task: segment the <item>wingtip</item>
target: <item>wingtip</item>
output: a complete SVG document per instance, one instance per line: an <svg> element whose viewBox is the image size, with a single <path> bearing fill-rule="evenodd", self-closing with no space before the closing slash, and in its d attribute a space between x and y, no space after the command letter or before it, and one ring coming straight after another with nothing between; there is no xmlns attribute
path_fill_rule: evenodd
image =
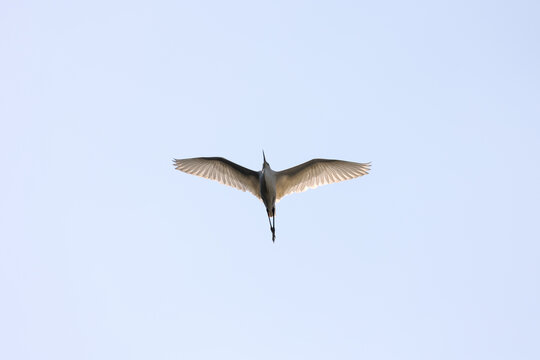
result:
<svg viewBox="0 0 540 360"><path fill-rule="evenodd" d="M172 160L172 164L175 169L178 170L182 170L180 169L181 163L180 165L181 159L179 159L173 158Z"/></svg>

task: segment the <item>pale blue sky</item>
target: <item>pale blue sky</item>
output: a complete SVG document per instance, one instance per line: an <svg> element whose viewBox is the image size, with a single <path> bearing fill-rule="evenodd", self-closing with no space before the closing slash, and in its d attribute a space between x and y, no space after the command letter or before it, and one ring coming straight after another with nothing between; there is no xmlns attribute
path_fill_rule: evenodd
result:
<svg viewBox="0 0 540 360"><path fill-rule="evenodd" d="M540 359L540 7L538 1L382 1L378 2L128 1L19 1L0 4L0 290L0 359ZM277 204L276 243L272 244L264 207L253 195L173 170L172 157L221 156L259 171L263 148L272 167L278 171L317 156L374 163L370 176L289 196Z"/></svg>

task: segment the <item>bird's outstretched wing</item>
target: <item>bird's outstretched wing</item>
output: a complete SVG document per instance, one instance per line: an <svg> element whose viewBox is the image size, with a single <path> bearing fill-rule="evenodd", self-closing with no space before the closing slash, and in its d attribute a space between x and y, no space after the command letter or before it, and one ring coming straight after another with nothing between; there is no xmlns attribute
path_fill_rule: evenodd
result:
<svg viewBox="0 0 540 360"><path fill-rule="evenodd" d="M321 159L313 159L302 164L276 173L277 177L276 185L277 199L278 200L287 195L293 193L302 192L310 188L315 188L319 186L352 179L368 174L371 164L369 163L359 163L339 160Z"/></svg>
<svg viewBox="0 0 540 360"><path fill-rule="evenodd" d="M221 183L243 191L248 191L260 199L259 180L258 173L249 169L245 168L226 159L221 157L198 157L200 158L180 159L174 159L173 162L176 169L186 173L198 176L217 181Z"/></svg>

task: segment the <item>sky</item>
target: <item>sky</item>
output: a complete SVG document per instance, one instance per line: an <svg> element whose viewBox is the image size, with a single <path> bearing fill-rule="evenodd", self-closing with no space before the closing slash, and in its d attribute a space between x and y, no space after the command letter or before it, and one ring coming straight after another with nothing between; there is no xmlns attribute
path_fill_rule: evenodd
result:
<svg viewBox="0 0 540 360"><path fill-rule="evenodd" d="M0 359L540 359L540 51L540 4L536 1L272 1L95 1L3 1L0 8ZM219 155L257 171L262 167L262 149L273 170L281 170L316 157L373 163L370 175L286 197L276 205L276 241L273 245L263 203L250 194L174 170L171 159Z"/></svg>

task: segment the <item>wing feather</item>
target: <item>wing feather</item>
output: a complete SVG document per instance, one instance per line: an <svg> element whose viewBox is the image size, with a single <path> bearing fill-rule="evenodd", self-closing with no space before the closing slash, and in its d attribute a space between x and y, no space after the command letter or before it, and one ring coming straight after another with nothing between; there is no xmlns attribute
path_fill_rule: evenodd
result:
<svg viewBox="0 0 540 360"><path fill-rule="evenodd" d="M292 193L296 193L305 191L310 188L315 188L319 186L356 178L368 174L370 169L371 163L359 163L347 161L326 159L314 159L297 166L281 171L277 172L276 190L277 200Z"/></svg>
<svg viewBox="0 0 540 360"><path fill-rule="evenodd" d="M259 180L259 176L258 172L248 169L232 162L224 158L218 157L198 157L200 158L180 159L174 159L173 162L176 169L186 173L198 176L219 182L225 185L230 186L243 191L248 191L260 199Z"/></svg>

